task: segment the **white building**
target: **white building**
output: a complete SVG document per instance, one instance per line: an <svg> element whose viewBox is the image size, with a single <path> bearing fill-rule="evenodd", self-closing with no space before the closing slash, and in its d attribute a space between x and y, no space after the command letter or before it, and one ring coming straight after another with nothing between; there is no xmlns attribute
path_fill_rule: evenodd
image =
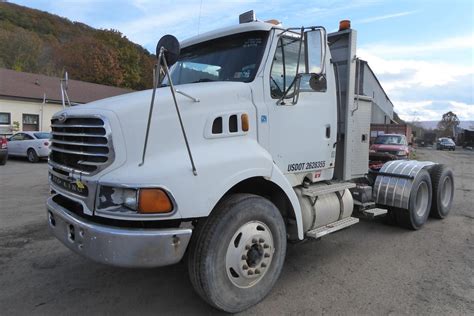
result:
<svg viewBox="0 0 474 316"><path fill-rule="evenodd" d="M53 114L57 112L63 108L60 87L60 78L36 74L20 72L0 68L0 135L5 134L10 134L15 131L19 130L32 131L50 131L50 120ZM87 103L96 100L127 93L133 91L131 90L74 80L69 80L68 85L68 95L71 103L76 104Z"/></svg>

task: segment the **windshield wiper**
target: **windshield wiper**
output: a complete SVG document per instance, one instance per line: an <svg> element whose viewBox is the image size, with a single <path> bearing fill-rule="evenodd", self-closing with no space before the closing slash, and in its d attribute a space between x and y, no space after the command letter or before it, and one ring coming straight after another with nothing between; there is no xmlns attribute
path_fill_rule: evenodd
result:
<svg viewBox="0 0 474 316"><path fill-rule="evenodd" d="M191 82L192 83L208 82L212 82L217 81L217 80L206 78L201 78L201 79Z"/></svg>

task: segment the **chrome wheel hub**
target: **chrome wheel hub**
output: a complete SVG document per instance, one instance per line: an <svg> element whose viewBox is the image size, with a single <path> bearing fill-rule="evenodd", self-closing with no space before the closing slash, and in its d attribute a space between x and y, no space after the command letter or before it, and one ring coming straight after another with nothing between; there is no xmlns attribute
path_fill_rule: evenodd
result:
<svg viewBox="0 0 474 316"><path fill-rule="evenodd" d="M274 252L274 246L272 234L267 225L259 221L251 221L241 226L233 236L229 243L226 255L226 272L231 282L236 286L242 288L247 288L253 286L259 282L263 277L271 264Z"/></svg>

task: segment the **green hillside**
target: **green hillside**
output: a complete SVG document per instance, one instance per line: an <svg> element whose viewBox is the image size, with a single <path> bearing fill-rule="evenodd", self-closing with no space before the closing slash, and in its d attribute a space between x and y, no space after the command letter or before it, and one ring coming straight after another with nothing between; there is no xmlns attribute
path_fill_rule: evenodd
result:
<svg viewBox="0 0 474 316"><path fill-rule="evenodd" d="M66 69L70 78L96 83L140 90L152 87L152 71L154 59L147 50L129 40L118 31L114 30L98 30L81 23L72 21L49 13L9 3L0 3L0 67L21 71L56 76L61 76Z"/></svg>

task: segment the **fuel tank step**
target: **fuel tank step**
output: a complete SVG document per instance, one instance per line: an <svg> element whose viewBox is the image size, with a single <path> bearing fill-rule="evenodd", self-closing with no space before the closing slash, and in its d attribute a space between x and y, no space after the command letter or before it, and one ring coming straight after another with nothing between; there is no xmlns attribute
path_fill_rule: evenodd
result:
<svg viewBox="0 0 474 316"><path fill-rule="evenodd" d="M362 211L363 214L371 218L382 215L387 214L388 210L387 209L377 208L374 208L370 209L366 209Z"/></svg>
<svg viewBox="0 0 474 316"><path fill-rule="evenodd" d="M355 224L359 222L358 218L351 217L347 217L347 218L340 220L324 226L315 229L307 232L306 235L307 237L316 239L337 231Z"/></svg>
<svg viewBox="0 0 474 316"><path fill-rule="evenodd" d="M339 191L356 187L356 184L351 182L346 182L342 183L337 183L326 185L314 185L307 188L303 188L302 193L303 195L307 196L314 197Z"/></svg>

